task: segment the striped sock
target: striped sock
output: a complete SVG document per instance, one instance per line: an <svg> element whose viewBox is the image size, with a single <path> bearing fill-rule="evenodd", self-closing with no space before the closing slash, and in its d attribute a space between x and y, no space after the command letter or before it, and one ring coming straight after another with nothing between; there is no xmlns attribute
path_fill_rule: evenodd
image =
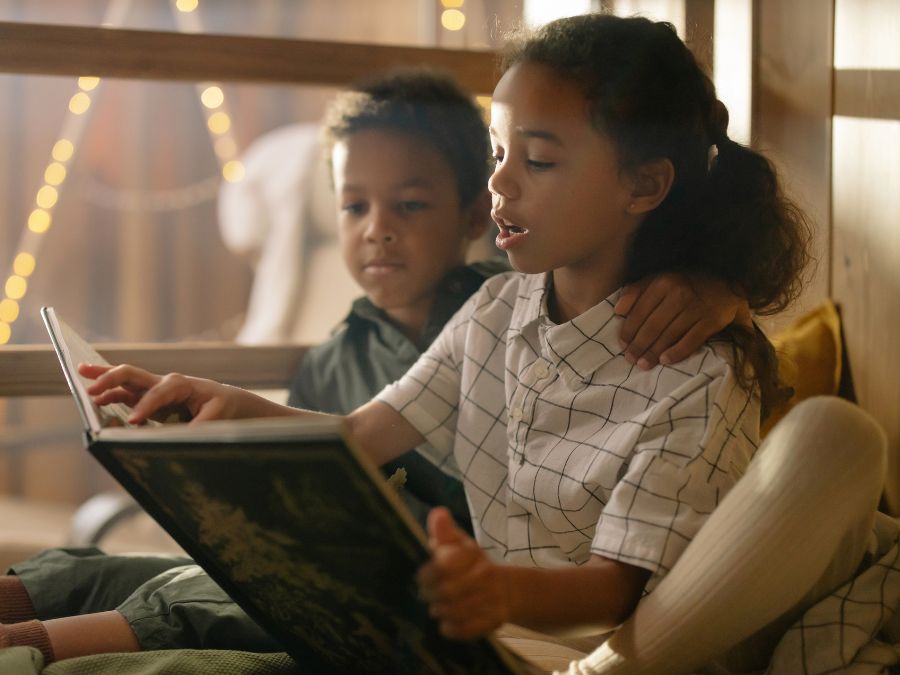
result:
<svg viewBox="0 0 900 675"><path fill-rule="evenodd" d="M21 580L17 576L11 575L0 576L0 624L10 624L22 622L38 618L34 607Z"/></svg>
<svg viewBox="0 0 900 675"><path fill-rule="evenodd" d="M16 646L26 646L38 649L44 657L44 666L55 661L55 657L48 633L42 622L36 619L24 622L12 624L0 624L0 648Z"/></svg>

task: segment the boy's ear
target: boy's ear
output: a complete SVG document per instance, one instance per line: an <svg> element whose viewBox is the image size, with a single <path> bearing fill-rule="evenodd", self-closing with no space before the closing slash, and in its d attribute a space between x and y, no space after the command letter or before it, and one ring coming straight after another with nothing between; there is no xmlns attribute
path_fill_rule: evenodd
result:
<svg viewBox="0 0 900 675"><path fill-rule="evenodd" d="M667 158L658 158L643 163L632 172L632 199L628 206L628 212L633 215L650 212L659 206L669 193L673 184L675 171L671 161Z"/></svg>
<svg viewBox="0 0 900 675"><path fill-rule="evenodd" d="M492 221L490 215L492 203L491 196L486 188L473 202L468 208L468 213L464 215L467 219L467 237L473 241L483 236Z"/></svg>

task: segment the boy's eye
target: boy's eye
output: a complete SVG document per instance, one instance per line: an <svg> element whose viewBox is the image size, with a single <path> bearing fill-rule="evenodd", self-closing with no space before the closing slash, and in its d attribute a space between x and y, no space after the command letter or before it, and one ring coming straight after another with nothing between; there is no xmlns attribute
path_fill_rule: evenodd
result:
<svg viewBox="0 0 900 675"><path fill-rule="evenodd" d="M495 166L501 164L503 160L503 155L499 153L495 153L492 155L492 159Z"/></svg>
<svg viewBox="0 0 900 675"><path fill-rule="evenodd" d="M366 210L366 204L363 202L354 202L352 203L346 204L341 207L341 210L352 215L362 215Z"/></svg>
<svg viewBox="0 0 900 675"><path fill-rule="evenodd" d="M429 207L426 202L414 200L407 200L400 202L399 207L401 211L408 213L415 213L424 210Z"/></svg>

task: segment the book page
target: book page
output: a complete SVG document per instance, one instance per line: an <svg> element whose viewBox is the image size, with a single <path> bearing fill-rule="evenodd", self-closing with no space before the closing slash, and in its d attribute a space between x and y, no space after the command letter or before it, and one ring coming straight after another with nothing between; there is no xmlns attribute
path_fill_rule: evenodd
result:
<svg viewBox="0 0 900 675"><path fill-rule="evenodd" d="M78 405L84 421L89 430L95 432L107 427L135 426L126 422L132 411L127 405L119 403L108 405L101 408L95 405L86 390L92 381L79 375L76 368L79 363L110 365L98 352L56 314L52 308L45 308L42 312L67 380Z"/></svg>

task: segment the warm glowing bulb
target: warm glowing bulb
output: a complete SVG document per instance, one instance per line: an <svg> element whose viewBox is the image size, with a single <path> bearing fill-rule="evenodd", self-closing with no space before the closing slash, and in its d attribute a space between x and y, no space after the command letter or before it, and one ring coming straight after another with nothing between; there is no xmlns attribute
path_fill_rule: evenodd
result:
<svg viewBox="0 0 900 675"><path fill-rule="evenodd" d="M229 130L231 123L229 116L223 112L212 113L207 122L209 130L216 134L223 134Z"/></svg>
<svg viewBox="0 0 900 675"><path fill-rule="evenodd" d="M222 170L223 176L228 182L238 182L243 179L245 172L243 164L237 160L231 160L224 165Z"/></svg>
<svg viewBox="0 0 900 675"><path fill-rule="evenodd" d="M18 254L14 260L13 269L16 274L22 277L27 277L31 275L35 268L36 262L34 256L23 251L22 253Z"/></svg>
<svg viewBox="0 0 900 675"><path fill-rule="evenodd" d="M220 87L214 85L206 88L201 94L201 101L207 108L214 109L219 107L224 101L224 93Z"/></svg>
<svg viewBox="0 0 900 675"><path fill-rule="evenodd" d="M97 87L100 81L99 77L88 76L78 77L78 85L81 90L86 92L91 91Z"/></svg>
<svg viewBox="0 0 900 675"><path fill-rule="evenodd" d="M223 159L233 157L237 151L236 142L229 136L222 136L215 141L214 148L217 156Z"/></svg>
<svg viewBox="0 0 900 675"><path fill-rule="evenodd" d="M11 336L11 327L6 323L0 320L0 345L8 343Z"/></svg>
<svg viewBox="0 0 900 675"><path fill-rule="evenodd" d="M5 292L7 297L16 300L21 299L25 294L27 290L27 283L25 279L17 275L12 275L7 280L5 287Z"/></svg>
<svg viewBox="0 0 900 675"><path fill-rule="evenodd" d="M59 162L65 162L70 159L74 152L74 146L71 141L64 139L60 139L54 145L51 153L53 158L54 159Z"/></svg>
<svg viewBox="0 0 900 675"><path fill-rule="evenodd" d="M462 29L465 23L465 15L459 9L447 9L442 12L441 19L441 24L446 30L453 31L457 31Z"/></svg>
<svg viewBox="0 0 900 675"><path fill-rule="evenodd" d="M463 6L465 0L441 0L441 4L446 8L458 8Z"/></svg>
<svg viewBox="0 0 900 675"><path fill-rule="evenodd" d="M31 231L35 233L43 233L50 227L51 221L51 217L49 213L42 209L35 209L30 215L28 221L28 226Z"/></svg>
<svg viewBox="0 0 900 675"><path fill-rule="evenodd" d="M51 209L56 203L58 199L58 192L53 186L45 185L39 189L36 198L36 202L38 206L44 209Z"/></svg>
<svg viewBox="0 0 900 675"><path fill-rule="evenodd" d="M5 297L0 303L0 321L8 323L13 323L18 318L19 312L19 304L14 300Z"/></svg>
<svg viewBox="0 0 900 675"><path fill-rule="evenodd" d="M78 92L70 98L69 109L73 114L78 115L82 114L88 110L91 104L91 99L85 92Z"/></svg>
<svg viewBox="0 0 900 675"><path fill-rule="evenodd" d="M54 162L49 165L45 171L44 178L46 183L53 186L61 184L65 179L67 173L65 168L61 163Z"/></svg>
<svg viewBox="0 0 900 675"><path fill-rule="evenodd" d="M193 12L198 6L200 0L177 0L176 4L176 8L180 11L186 13Z"/></svg>

